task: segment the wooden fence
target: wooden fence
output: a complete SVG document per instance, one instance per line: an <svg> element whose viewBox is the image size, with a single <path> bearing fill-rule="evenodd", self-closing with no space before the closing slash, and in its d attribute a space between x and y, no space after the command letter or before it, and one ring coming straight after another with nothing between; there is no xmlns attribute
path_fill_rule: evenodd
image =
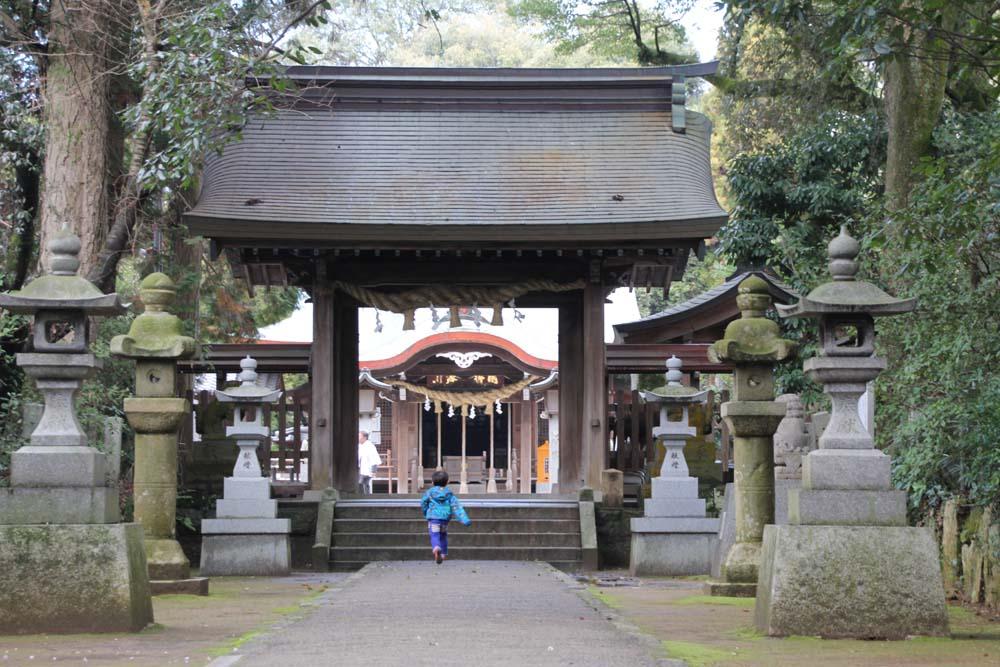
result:
<svg viewBox="0 0 1000 667"><path fill-rule="evenodd" d="M610 397L608 411L609 445L605 463L610 467L625 471L645 470L647 461L655 457L652 434L653 429L659 422L658 406L644 402L638 390L629 391L618 389ZM729 400L729 390L717 393L713 391L709 392L706 408L706 419L714 436L712 440L718 443L718 459L725 479L732 459L731 438L728 427L719 416L719 405Z"/></svg>

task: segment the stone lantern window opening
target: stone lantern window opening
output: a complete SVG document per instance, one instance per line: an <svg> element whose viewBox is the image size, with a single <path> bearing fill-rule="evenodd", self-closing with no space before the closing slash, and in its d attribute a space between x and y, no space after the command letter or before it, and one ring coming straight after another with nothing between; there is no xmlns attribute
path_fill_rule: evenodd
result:
<svg viewBox="0 0 1000 667"><path fill-rule="evenodd" d="M821 356L870 356L874 354L874 340L875 336L874 319L870 316L862 314L852 316L842 315L827 315L820 318L819 324L821 344Z"/></svg>
<svg viewBox="0 0 1000 667"><path fill-rule="evenodd" d="M43 352L52 351L72 351L85 352L87 348L87 322L86 317L81 311L61 310L40 310L35 315L33 346L35 351Z"/></svg>

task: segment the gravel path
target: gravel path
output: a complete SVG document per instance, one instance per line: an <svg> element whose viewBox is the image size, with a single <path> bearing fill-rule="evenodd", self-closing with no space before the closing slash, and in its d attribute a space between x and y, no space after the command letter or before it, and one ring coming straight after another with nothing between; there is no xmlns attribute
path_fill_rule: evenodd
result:
<svg viewBox="0 0 1000 667"><path fill-rule="evenodd" d="M484 667L496 665L559 666L566 665L604 667L615 665L638 667L678 663L654 658L656 644L619 623L615 613L589 599L572 580L542 563L495 561L456 561L437 566L429 560L425 562L372 563L341 587L327 592L309 615L246 643L236 655L214 661L213 667L301 666L324 665L445 665Z"/></svg>

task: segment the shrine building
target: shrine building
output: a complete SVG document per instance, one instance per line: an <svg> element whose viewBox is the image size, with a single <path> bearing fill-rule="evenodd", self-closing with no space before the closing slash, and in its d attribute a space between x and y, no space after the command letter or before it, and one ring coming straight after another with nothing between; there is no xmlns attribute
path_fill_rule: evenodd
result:
<svg viewBox="0 0 1000 667"><path fill-rule="evenodd" d="M210 238L213 255L223 254L250 286L294 285L305 290L312 304L312 345L289 350L284 363L309 373L309 487L352 493L357 489L357 433L360 427L384 435L376 426L390 405L396 492L422 478L421 467L452 467L457 455L463 484L496 483L509 492L547 491L564 494L598 486L607 456L607 381L604 310L607 295L617 287L666 287L683 275L688 259L727 219L713 192L709 158L710 122L684 107L687 80L715 72L715 63L665 68L629 69L460 69L293 67L287 70L296 92L282 92L257 79L276 109L251 116L237 139L206 160L199 200L185 216L192 233ZM553 354L537 355L503 336L467 330L470 317L504 328L520 309L552 308ZM359 327L359 310L372 308L401 332L416 331L421 318L433 317L436 329L393 355L361 356L366 331ZM554 441L546 483L519 462L541 438ZM468 418L449 426L449 408Z"/></svg>

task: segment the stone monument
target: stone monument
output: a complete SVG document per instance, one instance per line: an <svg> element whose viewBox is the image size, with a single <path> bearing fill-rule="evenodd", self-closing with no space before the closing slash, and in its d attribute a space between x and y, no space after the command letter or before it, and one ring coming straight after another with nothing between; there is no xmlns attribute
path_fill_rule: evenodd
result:
<svg viewBox="0 0 1000 667"><path fill-rule="evenodd" d="M770 635L815 635L846 638L899 639L912 635L943 635L949 632L938 553L932 534L925 529L907 526L905 492L892 488L889 456L875 449L873 440L858 416L858 401L868 385L885 367L884 360L874 355L874 317L906 313L915 307L914 300L895 299L872 284L856 279L859 244L843 230L829 245L829 268L834 280L819 286L793 306L779 307L780 316L818 318L822 351L803 365L808 375L823 385L832 402L832 414L818 444L803 460L802 488L789 490L789 525L766 527L755 615L758 628Z"/></svg>
<svg viewBox="0 0 1000 667"><path fill-rule="evenodd" d="M190 404L186 399L177 397L176 360L193 356L197 348L194 339L183 335L181 319L166 311L176 298L176 288L169 277L161 273L152 273L141 281L140 295L146 311L136 317L127 334L114 337L109 346L113 355L136 359L135 386L136 397L126 399L124 406L128 420L135 432L134 489L134 517L142 527L152 593L182 593L208 595L208 579L190 577L190 564L175 537L177 483L177 430L182 420L190 415Z"/></svg>
<svg viewBox="0 0 1000 667"><path fill-rule="evenodd" d="M83 381L102 365L89 350L88 317L117 315L125 311L116 294L106 294L77 274L81 241L66 229L50 240L49 272L26 285L22 290L0 295L0 308L34 317L32 351L17 354L16 363L33 379L44 398L43 414L30 436L30 443L11 454L11 488L0 490L0 633L50 633L139 631L154 620L140 525L120 523L117 479L109 474L118 468L104 453L89 445L75 414L75 400Z"/></svg>
<svg viewBox="0 0 1000 667"><path fill-rule="evenodd" d="M667 362L666 386L656 392L641 392L645 402L658 404L660 413L659 426L651 432L658 446L664 446L664 456L659 475L652 480L652 497L644 502L644 516L631 519L631 542L630 571L633 576L664 575L696 575L709 573L712 550L718 533L719 519L706 517L705 500L698 498L698 478L690 476L684 453L685 442L696 434L696 429L689 426L689 406L706 401L708 392L681 385L682 361L673 355ZM680 420L669 419L671 408L681 411Z"/></svg>
<svg viewBox="0 0 1000 667"><path fill-rule="evenodd" d="M774 402L774 364L794 356L797 344L781 338L778 324L764 316L771 305L767 283L757 276L751 276L742 281L738 289L737 303L742 316L727 326L723 338L709 348L708 356L714 362L727 362L735 365L732 399L721 406L721 415L727 422L734 437L734 469L735 541L722 560L722 579L705 583L706 592L712 595L751 597L755 594L764 526L775 521L774 492L773 435L785 413L785 404Z"/></svg>
<svg viewBox="0 0 1000 667"><path fill-rule="evenodd" d="M224 479L224 497L216 502L216 519L205 519L202 523L201 573L205 575L242 575L263 576L286 575L290 572L290 519L277 519L277 501L270 498L270 479L262 474L256 451L260 443L270 443L268 426L263 422L264 404L275 402L282 392L257 385L256 361L248 356L241 361L240 385L230 390L215 390L218 401L234 403L234 424L226 429L227 436L235 439L240 451L231 477Z"/></svg>
<svg viewBox="0 0 1000 667"><path fill-rule="evenodd" d="M775 477L775 524L787 524L787 498L789 489L801 486L801 471L802 459L809 450L810 436L804 417L804 409L800 397L795 394L784 394L777 397L776 401L786 403L786 415L779 424L773 437L774 449Z"/></svg>

